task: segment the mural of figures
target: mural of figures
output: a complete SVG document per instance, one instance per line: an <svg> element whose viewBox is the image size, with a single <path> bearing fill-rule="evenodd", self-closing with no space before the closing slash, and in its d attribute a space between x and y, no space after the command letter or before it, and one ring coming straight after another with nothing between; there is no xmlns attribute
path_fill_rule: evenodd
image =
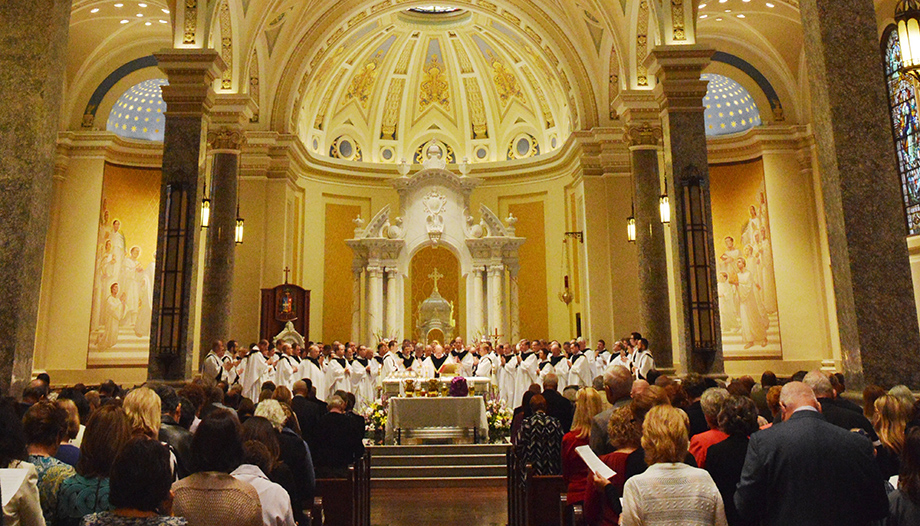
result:
<svg viewBox="0 0 920 526"><path fill-rule="evenodd" d="M145 364L147 359L151 321L160 178L159 170L131 168L106 164L104 175L96 251L90 336L88 344L88 365Z"/></svg>
<svg viewBox="0 0 920 526"><path fill-rule="evenodd" d="M782 349L768 209L762 160L750 162L710 166L714 238L716 243L718 290L724 354L726 358L782 357Z"/></svg>

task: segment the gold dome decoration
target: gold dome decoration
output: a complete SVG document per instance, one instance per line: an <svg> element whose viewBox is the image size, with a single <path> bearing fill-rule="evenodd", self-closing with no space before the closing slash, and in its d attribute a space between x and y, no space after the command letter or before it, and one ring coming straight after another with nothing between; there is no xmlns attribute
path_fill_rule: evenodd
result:
<svg viewBox="0 0 920 526"><path fill-rule="evenodd" d="M315 68L308 76L297 113L297 132L306 145L319 144L309 150L316 155L335 155L334 141L346 135L362 148L364 163L415 162L419 146L436 140L447 153L449 164L467 158L472 163L508 161L509 145L523 134L532 138L532 145L562 144L569 138L575 111L571 106L568 80L557 70L558 60L532 38L513 25L477 11L436 6L419 6L423 12L405 10L388 13L356 25L314 64ZM553 152L555 148L548 147L513 156L512 160Z"/></svg>

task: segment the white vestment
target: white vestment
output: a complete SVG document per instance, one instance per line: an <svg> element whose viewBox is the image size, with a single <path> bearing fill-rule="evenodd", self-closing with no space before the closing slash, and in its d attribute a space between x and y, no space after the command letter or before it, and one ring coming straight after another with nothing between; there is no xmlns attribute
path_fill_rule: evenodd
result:
<svg viewBox="0 0 920 526"><path fill-rule="evenodd" d="M306 378L310 379L312 384L316 391L316 395L317 399L325 401L327 394L324 366L320 366L318 361L311 358L307 358L302 361L303 371L301 378Z"/></svg>
<svg viewBox="0 0 920 526"><path fill-rule="evenodd" d="M342 390L347 392L351 392L351 386L348 376L350 372L347 361L343 358L331 358L326 366L326 371L325 375L326 381L326 392L327 400L338 390Z"/></svg>
<svg viewBox="0 0 920 526"><path fill-rule="evenodd" d="M293 383L298 379L297 374L299 370L293 356L283 355L276 364L275 369L275 381L276 386L284 386L290 389L293 387Z"/></svg>
<svg viewBox="0 0 920 526"><path fill-rule="evenodd" d="M592 386L593 374L590 361L588 357L582 353L578 353L572 357L571 361L572 365L568 375L566 386L572 385L576 385L580 387Z"/></svg>
<svg viewBox="0 0 920 526"><path fill-rule="evenodd" d="M269 370L269 366L263 355L257 351L251 351L241 363L242 371L240 375L243 396L257 404L260 394L263 375Z"/></svg>
<svg viewBox="0 0 920 526"><path fill-rule="evenodd" d="M542 381L539 374L539 358L536 353L530 352L521 355L521 361L517 368L517 378L516 378L514 399L516 406L520 404L524 393L531 385L535 383L542 386Z"/></svg>

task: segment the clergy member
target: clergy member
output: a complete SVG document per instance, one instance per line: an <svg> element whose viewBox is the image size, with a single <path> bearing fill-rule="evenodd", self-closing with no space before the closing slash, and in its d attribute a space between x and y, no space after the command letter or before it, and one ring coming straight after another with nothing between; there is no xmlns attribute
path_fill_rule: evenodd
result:
<svg viewBox="0 0 920 526"><path fill-rule="evenodd" d="M249 353L241 362L240 367L241 371L240 375L243 392L243 396L254 402L258 402L263 376L270 369L267 356L269 351L266 339L261 341L259 346L253 346ZM264 342L264 348L260 345Z"/></svg>
<svg viewBox="0 0 920 526"><path fill-rule="evenodd" d="M312 385L316 391L316 398L321 401L325 400L327 395L324 360L322 356L322 351L319 345L314 344L309 347L307 355L302 363L303 369L301 378L310 380Z"/></svg>
<svg viewBox="0 0 920 526"><path fill-rule="evenodd" d="M212 343L212 347L206 356L201 367L201 372L203 377L210 378L218 383L223 382L229 385L228 378L228 371L232 366L229 361L225 361L226 351L224 344L221 340L216 340Z"/></svg>
<svg viewBox="0 0 920 526"><path fill-rule="evenodd" d="M344 344L339 343L335 343L333 351L334 353L333 357L327 365L325 377L326 379L326 394L329 398L338 390L349 392L351 388L350 381L351 372L348 362L345 357L346 348Z"/></svg>
<svg viewBox="0 0 920 526"><path fill-rule="evenodd" d="M422 365L421 374L422 378L435 378L439 377L441 367L446 363L451 363L450 359L450 355L446 354L442 345L436 343L432 346L433 348L432 355L425 359Z"/></svg>

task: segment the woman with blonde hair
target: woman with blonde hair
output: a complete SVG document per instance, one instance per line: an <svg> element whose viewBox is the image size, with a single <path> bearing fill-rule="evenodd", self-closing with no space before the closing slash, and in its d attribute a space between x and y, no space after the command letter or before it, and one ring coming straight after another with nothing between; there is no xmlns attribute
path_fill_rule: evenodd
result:
<svg viewBox="0 0 920 526"><path fill-rule="evenodd" d="M134 435L142 435L152 439L157 439L161 421L161 402L159 396L152 390L146 387L140 387L131 391L124 399L123 407L132 426Z"/></svg>
<svg viewBox="0 0 920 526"><path fill-rule="evenodd" d="M592 425L594 417L603 410L603 401L599 392L592 387L581 388L577 393L575 411L571 428L563 437L561 453L562 459L562 476L567 485L567 503L571 505L584 501L587 477L590 472L587 466L576 451L577 447L588 444Z"/></svg>
<svg viewBox="0 0 920 526"><path fill-rule="evenodd" d="M880 442L876 449L876 459L883 476L887 478L898 474L900 466L899 457L904 445L906 426L911 417L912 405L908 405L904 399L892 394L887 394L878 398L875 402L872 423Z"/></svg>
<svg viewBox="0 0 920 526"><path fill-rule="evenodd" d="M645 459L649 467L645 472L628 479L624 485L622 520L624 526L644 525L649 526L679 524L687 526L727 526L723 502L717 487L707 471L683 463L689 449L689 419L683 411L668 405L659 405L652 408L645 417L642 428L641 446L645 451Z"/></svg>

